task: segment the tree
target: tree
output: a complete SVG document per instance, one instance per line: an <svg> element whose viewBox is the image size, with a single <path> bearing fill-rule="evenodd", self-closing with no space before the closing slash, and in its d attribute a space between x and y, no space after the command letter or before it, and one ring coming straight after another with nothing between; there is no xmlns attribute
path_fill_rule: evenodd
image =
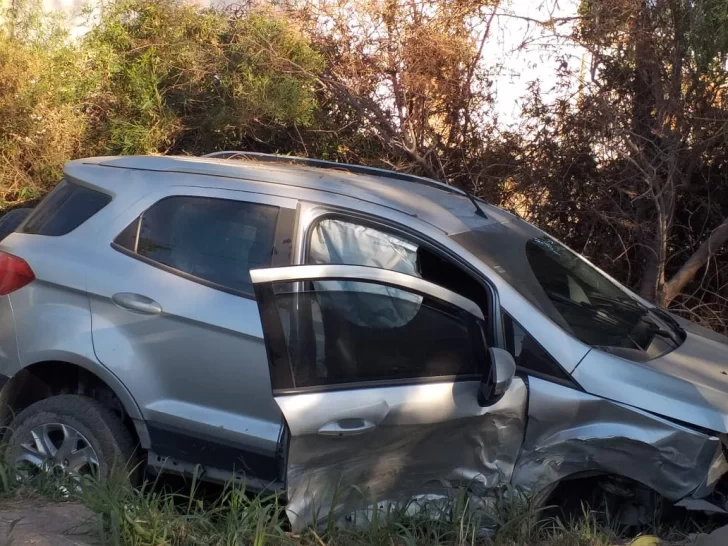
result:
<svg viewBox="0 0 728 546"><path fill-rule="evenodd" d="M490 85L482 60L483 46L489 38L499 0L423 0L408 2L393 0L320 0L303 4L295 2L296 12L326 60L326 68L318 77L323 94L329 98L328 103L349 119L357 118L358 133L379 155L360 154L360 159L370 162L382 161L389 166L477 189L490 173L485 167L482 142L494 133L495 120L490 115Z"/></svg>
<svg viewBox="0 0 728 546"><path fill-rule="evenodd" d="M704 171L706 159L722 151L728 141L728 106L725 102L728 77L725 66L728 49L728 2L721 0L667 0L652 2L645 0L630 0L604 9L604 3L585 2L584 42L593 47L596 61L604 66L602 97L617 135L620 155L628 162L634 177L631 184L640 225L651 225L650 233L643 231L640 242L644 269L640 290L641 294L663 305L670 304L728 238L728 219L714 221L699 236L702 242L681 260L682 265L668 278L670 256L684 249L672 246L673 233L681 219L679 208L687 206L697 193L708 196L722 181L713 179ZM612 96L623 95L617 100L606 98L610 90Z"/></svg>
<svg viewBox="0 0 728 546"><path fill-rule="evenodd" d="M286 130L295 124L311 124L316 104L313 75L323 68L322 58L310 46L305 36L279 12L246 6L226 9L201 9L179 0L120 0L104 6L99 22L84 39L84 47L89 56L89 67L100 79L89 116L95 123L100 148L111 153L187 152L204 153L221 148L235 148L246 138L264 140L277 131Z"/></svg>
<svg viewBox="0 0 728 546"><path fill-rule="evenodd" d="M726 309L727 300L718 293L728 280L719 269L707 267L723 259L728 235L727 164L728 156L728 73L725 66L728 49L728 3L724 0L619 0L612 2L583 0L574 40L589 51L594 78L570 95L565 93L553 104L545 104L536 88L524 112L524 156L530 160L520 168L518 192L546 192L548 199L534 204L534 219L553 228L580 250L585 250L618 276L634 285L643 296L663 306L691 307L692 294L697 294L701 309L711 305ZM564 78L574 82L574 75L565 69Z"/></svg>

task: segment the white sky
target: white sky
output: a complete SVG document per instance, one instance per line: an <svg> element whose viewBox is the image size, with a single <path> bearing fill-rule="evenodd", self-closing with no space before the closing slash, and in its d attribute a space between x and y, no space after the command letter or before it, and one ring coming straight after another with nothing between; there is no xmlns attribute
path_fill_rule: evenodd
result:
<svg viewBox="0 0 728 546"><path fill-rule="evenodd" d="M576 16L579 0L511 0L507 4L499 9L499 14L494 22L494 36L486 45L484 52L484 60L489 64L500 65L499 73L494 76L494 83L497 99L497 109L502 122L509 123L516 120L528 84L536 80L540 82L542 91L547 92L555 85L557 69L560 63L557 56L566 56L572 69L578 74L585 51L566 43L555 34L566 35L571 31L571 22L557 26L555 30L547 30L533 22L524 20L523 18L545 21L551 18L562 18Z"/></svg>

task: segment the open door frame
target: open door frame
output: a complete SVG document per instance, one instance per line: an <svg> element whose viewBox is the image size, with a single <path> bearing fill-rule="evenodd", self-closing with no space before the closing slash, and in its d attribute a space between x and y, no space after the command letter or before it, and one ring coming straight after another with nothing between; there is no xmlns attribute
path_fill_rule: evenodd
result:
<svg viewBox="0 0 728 546"><path fill-rule="evenodd" d="M478 403L478 395L483 379L494 378L485 347L483 312L475 303L451 291L417 277L378 268L341 265L304 265L251 271L268 350L273 395L285 418L289 440L286 476L289 516L296 531L312 523L371 513L372 506L402 504L449 497L462 487L479 496L487 490L509 482L524 433L527 391L522 379L516 379L498 401L490 405ZM417 306L416 313L425 312L430 304L452 311L447 321L462 321L460 331L468 338L453 338L453 354L466 354L471 343L478 373L409 377L394 381L357 381L338 384L297 384L294 365L297 335L307 335L285 323L299 313L311 313L310 302L325 295L358 290L364 295L377 291ZM419 350L426 355L432 339L421 339ZM353 318L344 313L338 319L344 323ZM377 351L376 342L366 349ZM285 311L280 296L285 294Z"/></svg>

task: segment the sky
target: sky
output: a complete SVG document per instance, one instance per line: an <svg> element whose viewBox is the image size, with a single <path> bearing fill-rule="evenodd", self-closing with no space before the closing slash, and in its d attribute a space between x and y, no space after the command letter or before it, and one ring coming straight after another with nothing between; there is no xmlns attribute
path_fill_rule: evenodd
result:
<svg viewBox="0 0 728 546"><path fill-rule="evenodd" d="M526 19L545 21L553 18L573 17L577 12L579 0L512 0L500 9L494 22L496 36L485 45L484 58L487 63L504 65L493 78L497 101L497 110L502 122L506 123L513 122L517 117L523 97L530 82L539 80L542 90L548 92L556 82L556 72L561 61L556 56L566 56L571 67L577 74L586 55L583 50L575 46L566 44L556 34L566 35L571 29L570 24L560 25L555 32L543 29L540 25Z"/></svg>

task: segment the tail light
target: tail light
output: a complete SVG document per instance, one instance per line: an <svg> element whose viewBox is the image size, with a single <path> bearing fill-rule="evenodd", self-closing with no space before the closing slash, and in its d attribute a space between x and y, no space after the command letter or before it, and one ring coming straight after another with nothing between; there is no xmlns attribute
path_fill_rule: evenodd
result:
<svg viewBox="0 0 728 546"><path fill-rule="evenodd" d="M16 256L6 253L0 252L0 295L5 296L25 286L35 280L35 275L26 261Z"/></svg>

